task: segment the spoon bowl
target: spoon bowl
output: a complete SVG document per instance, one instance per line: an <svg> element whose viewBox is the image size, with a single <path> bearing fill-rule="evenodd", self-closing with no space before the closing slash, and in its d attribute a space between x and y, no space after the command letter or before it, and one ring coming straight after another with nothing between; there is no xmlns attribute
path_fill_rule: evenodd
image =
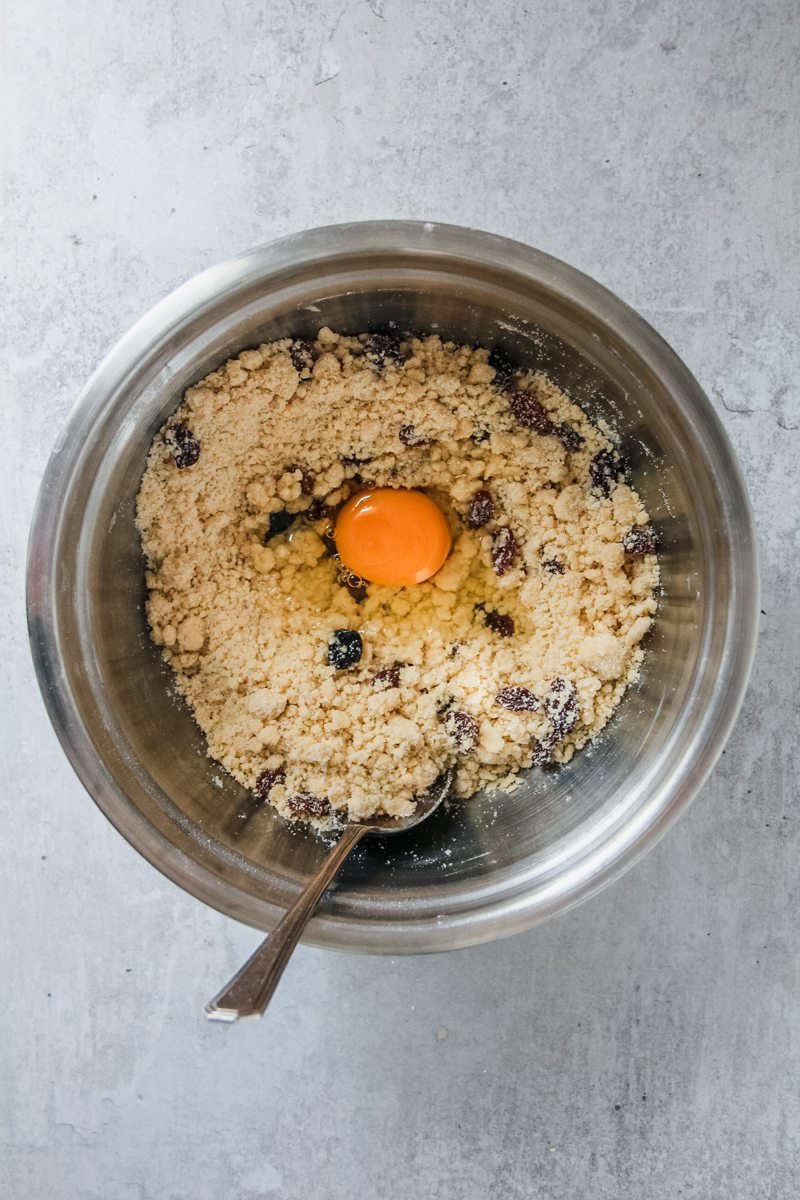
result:
<svg viewBox="0 0 800 1200"><path fill-rule="evenodd" d="M405 816L376 815L362 822L348 822L346 827L362 829L371 834L382 836L405 832L415 828L430 816L451 792L455 769L449 768L440 774L429 788L417 798L415 810L410 814Z"/></svg>

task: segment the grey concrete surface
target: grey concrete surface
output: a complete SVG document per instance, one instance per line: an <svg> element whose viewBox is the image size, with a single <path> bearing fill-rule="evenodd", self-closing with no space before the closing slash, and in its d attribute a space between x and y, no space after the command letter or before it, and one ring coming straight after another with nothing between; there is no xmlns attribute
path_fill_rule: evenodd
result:
<svg viewBox="0 0 800 1200"><path fill-rule="evenodd" d="M11 0L2 8L2 153L3 469L0 475L3 688L0 919L5 1028L0 1051L0 1195L6 1200L306 1200L310 1198L671 1200L793 1198L800 1188L800 810L797 806L799 381L799 33L795 0L493 2L168 0ZM693 809L645 862L586 907L507 942L431 959L379 960L300 950L265 1021L235 1029L207 1025L201 1005L257 938L170 886L113 832L74 779L45 718L32 674L24 630L22 582L27 524L49 448L84 379L130 322L184 278L250 244L315 224L367 217L425 217L479 226L538 245L596 276L645 314L686 359L714 400L742 459L757 512L763 559L763 622L753 683L727 753Z"/></svg>

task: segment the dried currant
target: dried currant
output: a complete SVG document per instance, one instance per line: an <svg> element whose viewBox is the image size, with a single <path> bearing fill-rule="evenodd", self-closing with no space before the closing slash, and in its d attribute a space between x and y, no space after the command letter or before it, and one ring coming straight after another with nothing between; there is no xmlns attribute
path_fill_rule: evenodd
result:
<svg viewBox="0 0 800 1200"><path fill-rule="evenodd" d="M165 434L165 441L172 453L177 467L183 469L190 467L196 463L200 455L200 442L194 434L183 424L176 424L168 429Z"/></svg>
<svg viewBox="0 0 800 1200"><path fill-rule="evenodd" d="M528 688L518 685L511 685L503 688L496 695L495 702L510 711L516 712L525 711L537 711L541 705L537 696Z"/></svg>
<svg viewBox="0 0 800 1200"><path fill-rule="evenodd" d="M589 465L589 473L592 486L604 496L608 496L616 483L620 481L625 472L624 464L617 453L612 450L604 450L597 453L592 459Z"/></svg>
<svg viewBox="0 0 800 1200"><path fill-rule="evenodd" d="M351 597L356 603L362 603L366 598L368 594L368 588L366 582L355 578L347 578L341 582Z"/></svg>
<svg viewBox="0 0 800 1200"><path fill-rule="evenodd" d="M375 333L367 336L364 342L364 352L371 365L378 371L384 370L387 364L399 367L406 361L409 355L402 345L402 341L399 335L392 333Z"/></svg>
<svg viewBox="0 0 800 1200"><path fill-rule="evenodd" d="M285 783L286 776L285 771L281 768L267 768L259 775L252 793L260 802L266 802L272 790L276 785Z"/></svg>
<svg viewBox="0 0 800 1200"><path fill-rule="evenodd" d="M294 522L297 518L297 514L282 510L282 511L270 513L269 518L269 525L264 537L265 544L274 537L285 532Z"/></svg>
<svg viewBox="0 0 800 1200"><path fill-rule="evenodd" d="M471 440L476 444L481 444L487 441L490 437L490 431L482 427L476 427L471 436Z"/></svg>
<svg viewBox="0 0 800 1200"><path fill-rule="evenodd" d="M314 347L311 341L303 339L295 339L290 346L289 352L292 363L296 371L301 375L312 370L314 362Z"/></svg>
<svg viewBox="0 0 800 1200"><path fill-rule="evenodd" d="M487 609L484 613L484 621L486 626L502 638L507 638L512 636L515 631L515 622L511 616Z"/></svg>
<svg viewBox="0 0 800 1200"><path fill-rule="evenodd" d="M517 370L508 357L499 347L494 347L488 356L488 364L496 371L492 382L494 387L503 392L510 392L514 390L517 374Z"/></svg>
<svg viewBox="0 0 800 1200"><path fill-rule="evenodd" d="M299 471L301 474L300 486L302 495L307 496L313 495L316 478L313 472L305 466L296 463L289 465L284 469L288 472L295 472Z"/></svg>
<svg viewBox="0 0 800 1200"><path fill-rule="evenodd" d="M625 552L634 557L642 557L656 552L656 540L652 529L642 526L633 528L622 537L622 546Z"/></svg>
<svg viewBox="0 0 800 1200"><path fill-rule="evenodd" d="M431 445L433 441L419 431L412 423L401 428L398 435L401 442L406 446L412 448L423 448Z"/></svg>
<svg viewBox="0 0 800 1200"><path fill-rule="evenodd" d="M552 681L544 698L543 707L552 729L552 736L549 740L551 746L561 741L575 726L579 719L579 711L577 691L573 682L558 676Z"/></svg>
<svg viewBox="0 0 800 1200"><path fill-rule="evenodd" d="M516 539L511 529L506 526L497 530L494 534L492 540L491 555L492 563L495 573L500 577L506 574L513 566L517 553L517 546Z"/></svg>
<svg viewBox="0 0 800 1200"><path fill-rule="evenodd" d="M466 521L467 526L472 529L477 529L486 525L492 518L494 514L494 506L491 494L486 490L478 490L470 501Z"/></svg>
<svg viewBox="0 0 800 1200"><path fill-rule="evenodd" d="M542 560L542 566L544 571L549 574L556 574L563 575L565 568L562 561L555 559Z"/></svg>
<svg viewBox="0 0 800 1200"><path fill-rule="evenodd" d="M293 815L299 818L322 818L330 815L332 810L328 800L310 793L300 792L287 797L287 806Z"/></svg>
<svg viewBox="0 0 800 1200"><path fill-rule="evenodd" d="M557 424L554 429L555 434L564 447L569 452L576 452L585 444L585 440L581 434L571 426L567 424Z"/></svg>
<svg viewBox="0 0 800 1200"><path fill-rule="evenodd" d="M528 392L520 391L513 396L510 403L511 412L520 424L542 435L554 435L557 431L545 407L534 397Z"/></svg>
<svg viewBox="0 0 800 1200"><path fill-rule="evenodd" d="M314 499L304 515L309 521L314 522L325 520L332 520L336 512L336 508L328 504L323 499Z"/></svg>
<svg viewBox="0 0 800 1200"><path fill-rule="evenodd" d="M552 762L551 758L550 749L534 738L531 746L532 752L532 766L547 766Z"/></svg>
<svg viewBox="0 0 800 1200"><path fill-rule="evenodd" d="M474 750L478 742L479 728L477 720L471 715L459 710L449 709L444 716L444 725L447 733L453 741L459 754L466 755Z"/></svg>
<svg viewBox="0 0 800 1200"><path fill-rule="evenodd" d="M336 669L345 669L355 666L362 659L363 645L361 635L356 631L348 629L334 631L328 643L328 663Z"/></svg>
<svg viewBox="0 0 800 1200"><path fill-rule="evenodd" d="M283 784L286 778L284 768L273 768L262 771L243 808L234 812L226 823L226 829L234 839L239 839L248 827L252 819L266 803L273 788L279 784Z"/></svg>
<svg viewBox="0 0 800 1200"><path fill-rule="evenodd" d="M396 688L400 686L400 672L405 664L401 662L396 662L389 666L383 668L374 675L372 681L372 685L383 689L392 688Z"/></svg>

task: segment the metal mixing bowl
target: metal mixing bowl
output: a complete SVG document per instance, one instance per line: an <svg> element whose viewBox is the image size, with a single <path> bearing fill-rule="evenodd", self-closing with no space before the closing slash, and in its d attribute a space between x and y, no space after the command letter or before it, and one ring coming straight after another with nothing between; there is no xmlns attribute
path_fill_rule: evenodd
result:
<svg viewBox="0 0 800 1200"><path fill-rule="evenodd" d="M617 430L662 546L663 592L640 683L629 693L602 737L565 768L534 772L514 794L483 795L443 812L408 838L365 844L311 924L309 940L319 945L388 953L443 950L509 934L578 903L612 880L654 844L696 794L721 750L742 701L755 643L758 583L753 525L746 492L730 444L698 383L660 337L626 305L586 276L533 249L483 233L433 224L381 222L318 229L253 250L195 277L159 304L124 337L88 383L48 464L32 529L27 577L30 635L41 688L59 739L85 787L124 837L174 882L233 917L269 930L320 860L324 847L268 810L260 812L237 840L229 820L246 799L241 787L205 756L204 741L145 631L143 560L134 524L134 502L152 437L190 384L245 347L289 335L310 336L323 324L348 334L395 325L506 350L517 362L540 365L595 417L604 416Z"/></svg>

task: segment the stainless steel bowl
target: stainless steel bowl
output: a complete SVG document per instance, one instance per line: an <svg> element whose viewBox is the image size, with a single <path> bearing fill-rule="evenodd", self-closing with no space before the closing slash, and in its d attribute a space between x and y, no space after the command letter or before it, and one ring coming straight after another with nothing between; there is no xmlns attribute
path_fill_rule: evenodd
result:
<svg viewBox="0 0 800 1200"><path fill-rule="evenodd" d="M615 878L656 842L696 794L721 750L742 700L754 648L758 585L753 525L746 492L730 444L698 383L656 332L621 301L587 277L534 249L483 233L434 224L381 222L318 229L256 249L193 278L147 314L106 358L83 392L48 464L33 525L27 571L30 636L42 693L65 751L90 794L125 838L174 882L233 917L269 930L321 858L321 846L264 810L237 840L229 819L245 800L243 789L205 757L203 739L147 636L143 608L143 563L134 524L134 502L151 438L188 386L240 349L272 338L313 334L322 324L350 333L387 326L435 331L457 340L504 347L517 361L541 365L594 416L604 416L618 430L662 545L663 594L642 677L600 740L562 770L534 773L514 794L481 796L443 813L406 839L365 845L313 922L309 940L319 945L391 953L449 949L512 933L578 903Z"/></svg>

